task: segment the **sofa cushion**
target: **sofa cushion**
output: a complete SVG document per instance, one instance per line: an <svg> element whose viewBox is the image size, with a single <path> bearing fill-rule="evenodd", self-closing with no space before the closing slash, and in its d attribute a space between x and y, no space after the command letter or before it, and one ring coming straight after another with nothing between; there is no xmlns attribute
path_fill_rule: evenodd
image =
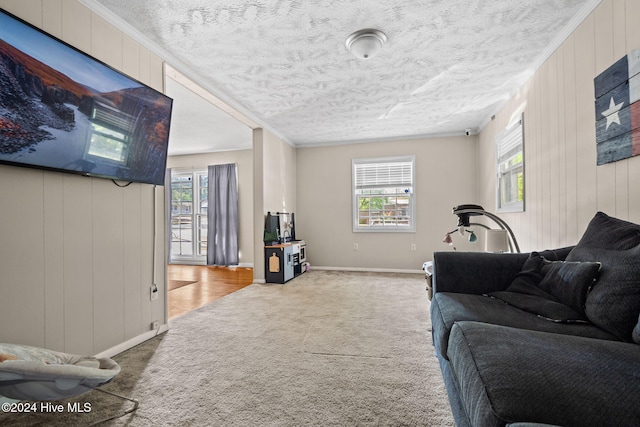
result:
<svg viewBox="0 0 640 427"><path fill-rule="evenodd" d="M559 323L551 322L538 316L519 309L494 298L490 298L480 295L439 292L434 295L430 308L434 343L437 353L446 358L450 333L454 323L461 321L477 321L500 325L572 335L584 336L609 340L618 340L615 336L588 323Z"/></svg>
<svg viewBox="0 0 640 427"><path fill-rule="evenodd" d="M556 425L538 423L524 422L519 422L515 423L510 423L505 426L508 427L561 427L559 426L554 426Z"/></svg>
<svg viewBox="0 0 640 427"><path fill-rule="evenodd" d="M507 291L500 291L487 294L487 296L498 299L514 307L553 322L574 323L589 323L586 316L573 308L547 297Z"/></svg>
<svg viewBox="0 0 640 427"><path fill-rule="evenodd" d="M636 403L640 392L640 349L633 344L519 329L476 322L458 322L451 331L448 356L471 425L498 426L520 421L557 425L596 426L640 426L640 406Z"/></svg>
<svg viewBox="0 0 640 427"><path fill-rule="evenodd" d="M591 322L615 335L622 340L632 341L640 312L640 225L610 217L600 211L591 221L579 243L573 248L567 257L567 261L594 261L601 262L602 266L599 277L586 299L585 312Z"/></svg>

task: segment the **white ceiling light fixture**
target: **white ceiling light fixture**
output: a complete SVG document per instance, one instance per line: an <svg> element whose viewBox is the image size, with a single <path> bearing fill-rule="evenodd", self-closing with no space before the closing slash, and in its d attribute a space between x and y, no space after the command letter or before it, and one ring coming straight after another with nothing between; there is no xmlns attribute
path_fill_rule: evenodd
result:
<svg viewBox="0 0 640 427"><path fill-rule="evenodd" d="M360 59L368 59L376 55L382 47L387 42L387 36L382 32L378 30L369 28L357 31L352 34L346 39L345 44L348 50L355 56Z"/></svg>

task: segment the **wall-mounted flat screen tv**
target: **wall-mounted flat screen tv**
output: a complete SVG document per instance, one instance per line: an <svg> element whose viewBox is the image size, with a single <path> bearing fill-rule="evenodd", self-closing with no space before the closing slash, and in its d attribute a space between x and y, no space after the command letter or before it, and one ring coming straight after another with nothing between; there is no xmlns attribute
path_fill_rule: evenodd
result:
<svg viewBox="0 0 640 427"><path fill-rule="evenodd" d="M0 163L59 171L124 181L164 185L164 180L171 114L173 101L163 94L117 71L98 60L49 35L18 18L0 9Z"/></svg>

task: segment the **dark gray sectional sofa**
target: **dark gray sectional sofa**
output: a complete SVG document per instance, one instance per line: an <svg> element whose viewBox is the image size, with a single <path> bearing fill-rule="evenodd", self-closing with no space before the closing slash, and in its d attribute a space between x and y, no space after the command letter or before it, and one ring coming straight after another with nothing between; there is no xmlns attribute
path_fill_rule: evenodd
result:
<svg viewBox="0 0 640 427"><path fill-rule="evenodd" d="M543 425L566 426L640 426L640 225L614 218L598 211L575 247L522 254L503 254L456 252L438 252L434 254L433 297L431 308L433 340L457 426L526 426Z"/></svg>

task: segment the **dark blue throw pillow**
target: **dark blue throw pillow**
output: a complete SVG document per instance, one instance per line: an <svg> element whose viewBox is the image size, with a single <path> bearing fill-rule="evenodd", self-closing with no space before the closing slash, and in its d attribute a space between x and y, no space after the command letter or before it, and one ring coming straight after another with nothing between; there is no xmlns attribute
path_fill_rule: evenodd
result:
<svg viewBox="0 0 640 427"><path fill-rule="evenodd" d="M547 293L542 291L538 286L544 277L545 258L541 256L538 252L532 252L523 265L520 271L506 290L505 291L545 297L550 297Z"/></svg>
<svg viewBox="0 0 640 427"><path fill-rule="evenodd" d="M557 301L566 305L572 308L580 313L585 314L585 307L588 293L596 282L601 266L600 262L579 262L557 261L555 262L549 262L545 268L546 272L538 287L554 297Z"/></svg>
<svg viewBox="0 0 640 427"><path fill-rule="evenodd" d="M640 225L607 216L599 211L588 226L582 238L567 257L567 261L587 261L600 262L602 267L597 281L587 296L584 312L592 323L626 341L634 341L640 344L639 334L634 332L639 320L640 310Z"/></svg>
<svg viewBox="0 0 640 427"><path fill-rule="evenodd" d="M550 261L537 252L532 252L519 273L507 289L501 292L494 292L487 295L501 300L520 309L556 322L586 322L585 309L586 296L597 276L601 264L593 262L574 262Z"/></svg>
<svg viewBox="0 0 640 427"><path fill-rule="evenodd" d="M587 247L612 250L625 250L634 248L640 245L640 225L609 216L602 212L597 212L588 225L585 232L576 246L582 248ZM574 254L571 251L567 257L567 261L577 261Z"/></svg>

